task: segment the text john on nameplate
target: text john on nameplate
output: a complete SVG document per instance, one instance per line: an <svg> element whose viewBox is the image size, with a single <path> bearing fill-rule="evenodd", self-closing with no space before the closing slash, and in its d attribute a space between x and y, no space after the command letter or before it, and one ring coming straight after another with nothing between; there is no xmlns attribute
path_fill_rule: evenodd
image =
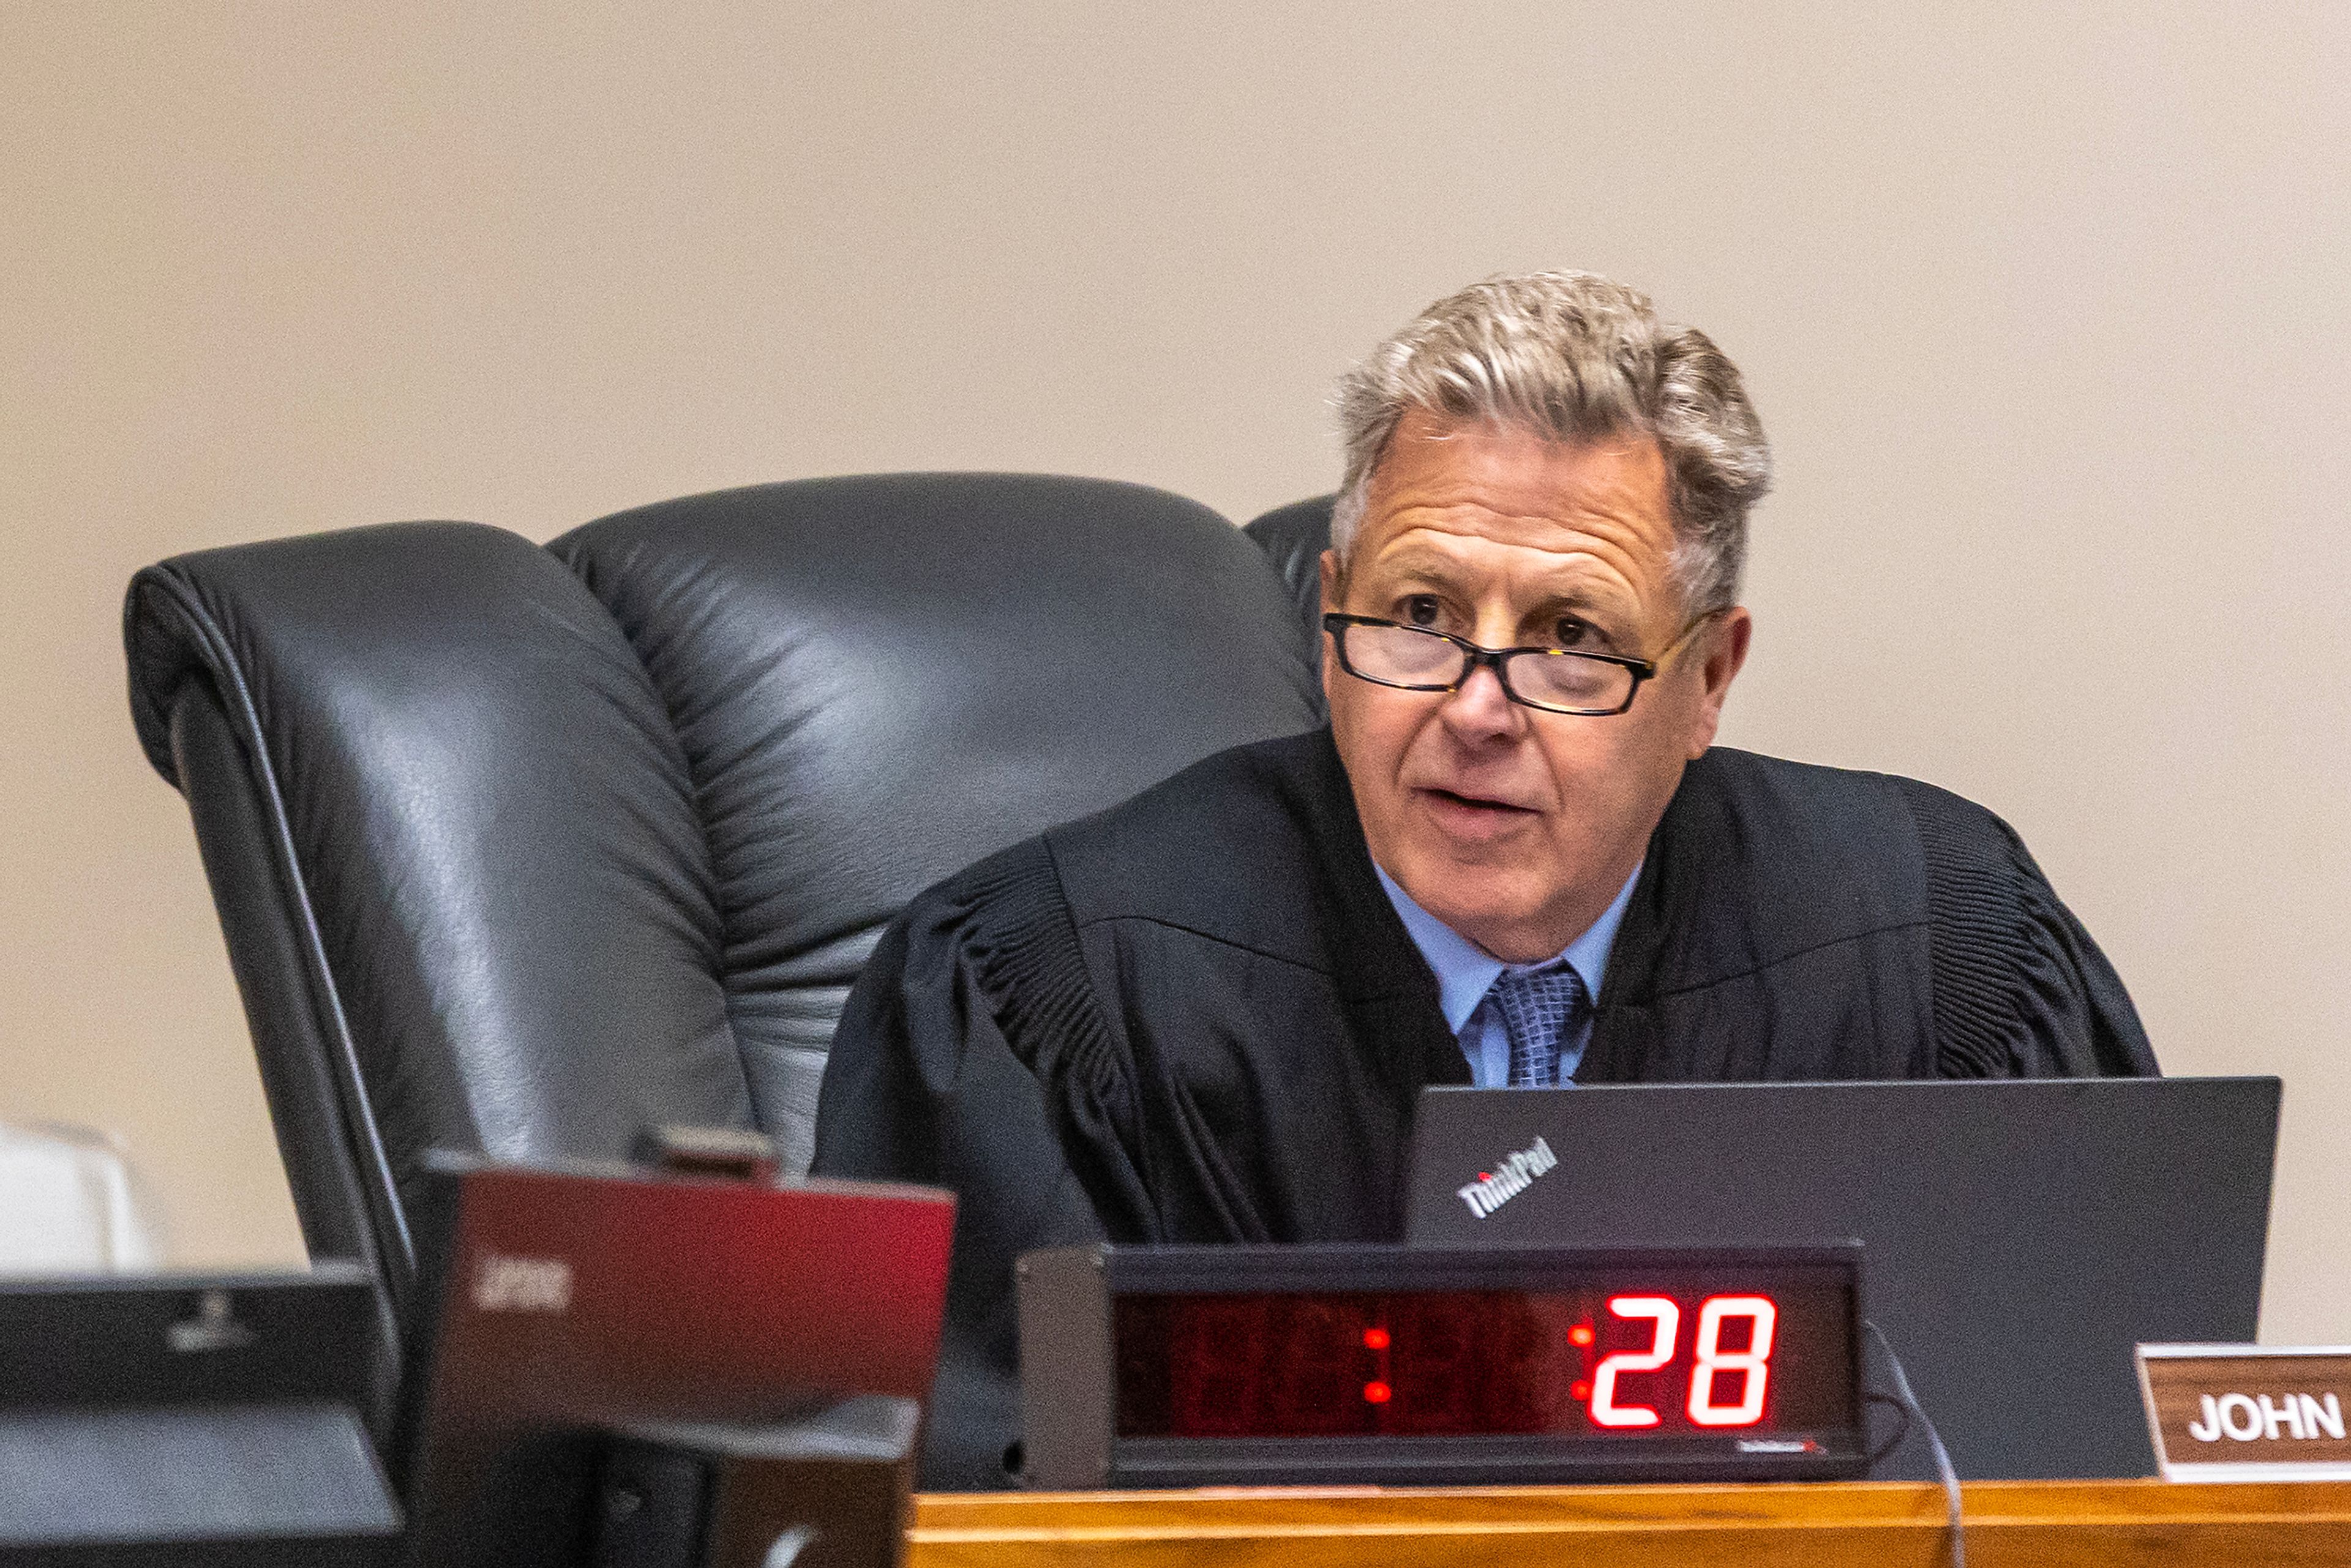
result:
<svg viewBox="0 0 2351 1568"><path fill-rule="evenodd" d="M2351 1479L2351 1435L2346 1435L2346 1409L2351 1407L2351 1347L2293 1348L2244 1345L2138 1345L2136 1357L2157 1458L2164 1478L2176 1480L2229 1480Z"/></svg>

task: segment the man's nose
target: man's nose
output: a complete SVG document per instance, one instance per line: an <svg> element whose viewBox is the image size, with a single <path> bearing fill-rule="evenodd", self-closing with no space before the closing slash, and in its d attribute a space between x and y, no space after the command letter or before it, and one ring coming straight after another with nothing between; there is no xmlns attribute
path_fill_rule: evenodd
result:
<svg viewBox="0 0 2351 1568"><path fill-rule="evenodd" d="M1461 741L1473 744L1514 735L1523 728L1525 719L1518 706L1508 698L1496 670L1482 664L1470 673L1460 686L1447 696L1442 712L1443 720Z"/></svg>

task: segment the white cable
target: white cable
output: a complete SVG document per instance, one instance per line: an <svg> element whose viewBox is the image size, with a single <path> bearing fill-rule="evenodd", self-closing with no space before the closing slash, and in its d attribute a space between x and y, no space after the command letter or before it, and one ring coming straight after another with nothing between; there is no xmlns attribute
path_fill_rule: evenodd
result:
<svg viewBox="0 0 2351 1568"><path fill-rule="evenodd" d="M1877 1343L1893 1378L1896 1393L1923 1428L1947 1496L1951 1568L1965 1568L1965 1542L1960 1486L1949 1456L1933 1424L1915 1396L1899 1360L1884 1334L1873 1322L1865 1320L1863 1326Z"/></svg>

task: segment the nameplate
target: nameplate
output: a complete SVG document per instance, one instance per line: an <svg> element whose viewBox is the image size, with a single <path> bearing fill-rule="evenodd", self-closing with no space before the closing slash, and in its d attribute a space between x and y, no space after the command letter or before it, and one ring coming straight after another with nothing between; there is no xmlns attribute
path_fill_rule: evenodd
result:
<svg viewBox="0 0 2351 1568"><path fill-rule="evenodd" d="M2138 1345L2136 1356L2154 1447L2163 1478L2179 1481L2351 1479L2351 1436L2346 1436L2346 1414L2351 1414L2351 1348L2299 1349L2236 1345Z"/></svg>

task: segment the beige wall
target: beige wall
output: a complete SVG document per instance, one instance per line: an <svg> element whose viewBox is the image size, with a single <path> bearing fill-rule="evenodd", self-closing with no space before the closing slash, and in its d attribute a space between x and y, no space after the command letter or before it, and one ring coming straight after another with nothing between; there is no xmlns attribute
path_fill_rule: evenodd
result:
<svg viewBox="0 0 2351 1568"><path fill-rule="evenodd" d="M542 537L618 507L725 484L843 471L962 465L1100 474L1165 485L1239 517L1329 486L1335 451L1322 399L1339 367L1439 291L1500 267L1580 264L1641 283L1747 366L1782 464L1756 538L1757 656L1734 702L1733 743L1935 779L2009 815L2117 962L2173 1071L2282 1073L2289 1094L2265 1332L2284 1341L2351 1340L2351 1263L2339 1239L2351 1080L2340 1014L2351 933L2351 698L2346 694L2351 313L2351 8L2331 5L1897 7L1557 4L1131 7L223 4L0 0L0 464L10 570L0 766L0 1112L113 1126L156 1178L189 1262L284 1260L299 1252L184 811L139 757L127 719L115 615L134 569L186 548L398 517L467 516Z"/></svg>

